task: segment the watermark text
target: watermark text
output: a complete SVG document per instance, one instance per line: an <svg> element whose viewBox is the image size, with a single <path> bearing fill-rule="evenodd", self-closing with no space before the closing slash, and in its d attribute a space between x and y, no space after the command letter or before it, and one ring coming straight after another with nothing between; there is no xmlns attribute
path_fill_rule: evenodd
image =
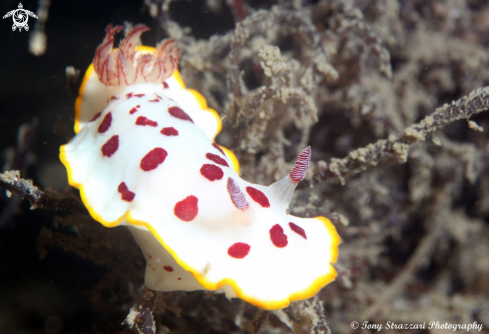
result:
<svg viewBox="0 0 489 334"><path fill-rule="evenodd" d="M483 329L483 325L478 323L475 321L472 323L466 324L450 323L446 322L434 321L418 323L402 323L390 321L383 323L373 323L368 321L364 321L361 323L354 321L350 324L353 329L362 329L375 330L379 332L383 329L416 330L426 329L431 330L433 329L438 330L442 329L447 330L452 330L453 332L460 331L468 331L476 330L479 332Z"/></svg>

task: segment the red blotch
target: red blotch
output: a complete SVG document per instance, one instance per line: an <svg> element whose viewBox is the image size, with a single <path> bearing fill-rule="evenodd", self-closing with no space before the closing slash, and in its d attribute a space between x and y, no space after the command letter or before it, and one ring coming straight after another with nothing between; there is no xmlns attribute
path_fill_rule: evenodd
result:
<svg viewBox="0 0 489 334"><path fill-rule="evenodd" d="M240 242L233 244L228 250L228 254L232 257L237 259L241 259L248 255L248 254L249 253L251 246L245 243Z"/></svg>
<svg viewBox="0 0 489 334"><path fill-rule="evenodd" d="M92 122L96 120L100 117L101 113L102 112L99 112L95 114L89 122Z"/></svg>
<svg viewBox="0 0 489 334"><path fill-rule="evenodd" d="M223 172L221 168L217 166L210 164L203 164L200 170L200 173L206 178L211 181L218 180L222 179L223 175Z"/></svg>
<svg viewBox="0 0 489 334"><path fill-rule="evenodd" d="M115 96L111 96L110 100L112 101L116 100L120 99L119 98Z"/></svg>
<svg viewBox="0 0 489 334"><path fill-rule="evenodd" d="M150 259L153 257L149 254L147 254Z"/></svg>
<svg viewBox="0 0 489 334"><path fill-rule="evenodd" d="M108 112L99 126L98 131L100 133L105 133L109 128L111 124L112 120L111 112Z"/></svg>
<svg viewBox="0 0 489 334"><path fill-rule="evenodd" d="M215 144L217 143L212 143L212 146L218 150L225 156L225 153L224 152L219 145Z"/></svg>
<svg viewBox="0 0 489 334"><path fill-rule="evenodd" d="M207 153L206 156L206 158L218 164L229 167L228 163L222 158L217 155L216 155L212 153Z"/></svg>
<svg viewBox="0 0 489 334"><path fill-rule="evenodd" d="M284 230L278 223L271 228L269 232L270 234L270 238L273 244L277 247L282 248L286 246L287 246L288 242L287 237L284 233Z"/></svg>
<svg viewBox="0 0 489 334"><path fill-rule="evenodd" d="M158 99L152 99L154 100L149 100L149 102L160 102L160 100Z"/></svg>
<svg viewBox="0 0 489 334"><path fill-rule="evenodd" d="M158 123L155 121L150 120L144 116L139 116L137 119L135 124L138 125L146 126L150 126L154 127L158 126Z"/></svg>
<svg viewBox="0 0 489 334"><path fill-rule="evenodd" d="M267 208L270 207L270 204L268 199L264 193L259 190L249 186L245 188L247 189L246 190L250 196L254 201L258 203L263 207Z"/></svg>
<svg viewBox="0 0 489 334"><path fill-rule="evenodd" d="M132 108L129 112L131 115L138 111L138 110L140 107L140 105L136 105L138 106Z"/></svg>
<svg viewBox="0 0 489 334"><path fill-rule="evenodd" d="M129 190L125 182L122 182L118 187L118 192L121 193L121 199L125 201L130 202L134 199L135 195L135 193Z"/></svg>
<svg viewBox="0 0 489 334"><path fill-rule="evenodd" d="M178 130L172 127L166 127L161 130L160 133L167 136L177 136L179 134Z"/></svg>
<svg viewBox="0 0 489 334"><path fill-rule="evenodd" d="M155 93L154 93L158 99L162 100L162 97Z"/></svg>
<svg viewBox="0 0 489 334"><path fill-rule="evenodd" d="M118 192L121 193L128 191L128 188L126 184L124 183L126 182L121 182L119 186L118 187Z"/></svg>
<svg viewBox="0 0 489 334"><path fill-rule="evenodd" d="M163 82L163 85L164 89L169 88L169 85L165 82Z"/></svg>
<svg viewBox="0 0 489 334"><path fill-rule="evenodd" d="M174 212L177 217L182 220L188 222L192 221L197 215L198 213L198 198L192 195L190 195L183 200L177 203L174 208Z"/></svg>
<svg viewBox="0 0 489 334"><path fill-rule="evenodd" d="M300 235L305 239L307 239L307 237L304 229L297 225L291 222L289 222L289 225L292 230L293 231Z"/></svg>
<svg viewBox="0 0 489 334"><path fill-rule="evenodd" d="M194 123L192 119L189 117L187 113L186 113L180 108L176 106L168 108L168 112L174 117L183 120L187 120L193 123Z"/></svg>
<svg viewBox="0 0 489 334"><path fill-rule="evenodd" d="M133 94L132 92L127 94L126 93L126 98L128 99L132 97L136 97L140 98L145 96L145 94Z"/></svg>
<svg viewBox="0 0 489 334"><path fill-rule="evenodd" d="M181 277L178 277L180 278L176 279L180 281L181 279Z"/></svg>
<svg viewBox="0 0 489 334"><path fill-rule="evenodd" d="M144 171L150 171L155 169L162 163L163 163L166 158L168 154L167 151L162 148L155 148L145 155L142 159L140 164L140 168Z"/></svg>
<svg viewBox="0 0 489 334"><path fill-rule="evenodd" d="M114 135L103 145L101 149L103 156L110 157L117 151L119 144L119 137L118 135Z"/></svg>
<svg viewBox="0 0 489 334"><path fill-rule="evenodd" d="M155 268L152 268L153 271L155 271Z"/></svg>
<svg viewBox="0 0 489 334"><path fill-rule="evenodd" d="M172 272L175 270L170 266L163 266L163 269L168 272Z"/></svg>

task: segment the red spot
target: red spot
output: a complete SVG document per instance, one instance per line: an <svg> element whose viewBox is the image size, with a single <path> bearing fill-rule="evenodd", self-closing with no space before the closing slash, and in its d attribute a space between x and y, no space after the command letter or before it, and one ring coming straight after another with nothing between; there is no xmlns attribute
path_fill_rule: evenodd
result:
<svg viewBox="0 0 489 334"><path fill-rule="evenodd" d="M166 158L168 154L167 151L162 148L155 148L145 155L142 159L140 164L140 168L144 171L150 171L155 169L162 163L163 163Z"/></svg>
<svg viewBox="0 0 489 334"><path fill-rule="evenodd" d="M200 173L206 178L211 181L218 180L222 179L223 175L223 172L221 168L217 166L210 164L203 164L200 170Z"/></svg>
<svg viewBox="0 0 489 334"><path fill-rule="evenodd" d="M249 186L245 188L247 189L246 190L253 200L258 203L263 207L267 208L270 207L270 204L268 199L264 193L259 190Z"/></svg>
<svg viewBox="0 0 489 334"><path fill-rule="evenodd" d="M98 131L100 133L105 133L109 128L111 124L112 120L111 112L110 112L106 114L103 120L99 126Z"/></svg>
<svg viewBox="0 0 489 334"><path fill-rule="evenodd" d="M118 192L121 193L128 191L128 188L126 184L124 183L126 182L121 182L119 186L118 187Z"/></svg>
<svg viewBox="0 0 489 334"><path fill-rule="evenodd" d="M287 237L283 232L285 231L283 229L278 223L271 228L269 232L270 234L270 238L273 244L277 247L282 248L286 246L287 246L288 242Z"/></svg>
<svg viewBox="0 0 489 334"><path fill-rule="evenodd" d="M152 256L149 254L148 255L148 256L151 260Z"/></svg>
<svg viewBox="0 0 489 334"><path fill-rule="evenodd" d="M133 94L132 92L127 94L126 93L126 98L128 99L132 97L136 97L140 98L145 96L145 94Z"/></svg>
<svg viewBox="0 0 489 334"><path fill-rule="evenodd" d="M119 144L119 137L118 135L114 135L103 145L101 149L103 156L110 157L117 151Z"/></svg>
<svg viewBox="0 0 489 334"><path fill-rule="evenodd" d="M169 85L165 82L163 82L164 89L169 88Z"/></svg>
<svg viewBox="0 0 489 334"><path fill-rule="evenodd" d="M289 225L292 230L293 231L300 235L305 239L307 239L307 237L304 229L297 225L291 222L289 222Z"/></svg>
<svg viewBox="0 0 489 334"><path fill-rule="evenodd" d="M190 195L183 200L177 203L174 208L174 212L177 217L182 220L188 222L192 221L197 215L198 213L198 198L192 195Z"/></svg>
<svg viewBox="0 0 489 334"><path fill-rule="evenodd" d="M151 100L148 101L150 102L160 102L161 99L162 101L162 97L155 93L154 93L156 97L155 99Z"/></svg>
<svg viewBox="0 0 489 334"><path fill-rule="evenodd" d="M116 100L120 99L119 98L115 96L111 96L110 100L112 101Z"/></svg>
<svg viewBox="0 0 489 334"><path fill-rule="evenodd" d="M101 113L102 112L99 112L95 114L89 122L92 122L96 120L100 117Z"/></svg>
<svg viewBox="0 0 489 334"><path fill-rule="evenodd" d="M247 244L245 243L240 242L233 244L228 250L228 255L229 255L234 258L241 259L248 255L249 252L251 247Z"/></svg>
<svg viewBox="0 0 489 334"><path fill-rule="evenodd" d="M125 182L122 182L118 187L118 192L121 193L121 199L125 201L130 202L134 199L135 195L135 193L129 190Z"/></svg>
<svg viewBox="0 0 489 334"><path fill-rule="evenodd" d="M139 116L137 119L135 124L138 125L146 126L150 126L154 127L158 126L157 122L155 121L150 120L143 116Z"/></svg>
<svg viewBox="0 0 489 334"><path fill-rule="evenodd" d="M153 271L155 271L155 268L152 268Z"/></svg>
<svg viewBox="0 0 489 334"><path fill-rule="evenodd" d="M212 146L218 150L225 156L225 153L224 152L218 144L214 143L212 143Z"/></svg>
<svg viewBox="0 0 489 334"><path fill-rule="evenodd" d="M163 269L168 272L172 272L175 270L170 266L163 266Z"/></svg>
<svg viewBox="0 0 489 334"><path fill-rule="evenodd" d="M177 136L179 134L178 130L172 127L166 127L161 130L160 133L167 136Z"/></svg>
<svg viewBox="0 0 489 334"><path fill-rule="evenodd" d="M151 264L148 264L149 267L151 267Z"/></svg>
<svg viewBox="0 0 489 334"><path fill-rule="evenodd" d="M140 105L136 105L138 106L132 108L129 112L131 114L135 114L133 113L137 112L140 107Z"/></svg>
<svg viewBox="0 0 489 334"><path fill-rule="evenodd" d="M212 153L207 153L206 156L206 158L218 164L229 167L228 163L222 158L217 155L216 155Z"/></svg>
<svg viewBox="0 0 489 334"><path fill-rule="evenodd" d="M183 120L187 120L193 123L194 123L192 119L189 117L187 113L186 113L180 108L176 106L168 108L168 112L174 117Z"/></svg>
<svg viewBox="0 0 489 334"><path fill-rule="evenodd" d="M176 280L181 280L181 277L180 277Z"/></svg>
<svg viewBox="0 0 489 334"><path fill-rule="evenodd" d="M236 208L240 209L241 210L246 210L249 206L249 204L246 199L238 184L231 178L228 178L227 187L228 192L232 201Z"/></svg>

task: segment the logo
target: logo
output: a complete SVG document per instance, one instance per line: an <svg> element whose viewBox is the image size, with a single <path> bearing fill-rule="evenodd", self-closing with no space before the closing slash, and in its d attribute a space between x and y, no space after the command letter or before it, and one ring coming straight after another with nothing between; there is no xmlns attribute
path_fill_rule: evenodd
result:
<svg viewBox="0 0 489 334"><path fill-rule="evenodd" d="M38 19L38 16L37 16L32 12L28 10L23 9L23 5L19 2L18 8L7 13L3 16L3 19L7 18L11 16L13 17L13 22L12 31L14 31L18 28L20 33L22 29L23 27L27 32L29 29L29 27L27 23L28 21L28 16Z"/></svg>

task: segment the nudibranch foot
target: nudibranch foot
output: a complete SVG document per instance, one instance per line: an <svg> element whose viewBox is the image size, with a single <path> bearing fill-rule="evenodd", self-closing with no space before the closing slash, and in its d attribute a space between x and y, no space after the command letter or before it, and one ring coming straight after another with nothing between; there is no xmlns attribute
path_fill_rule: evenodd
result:
<svg viewBox="0 0 489 334"><path fill-rule="evenodd" d="M61 147L60 157L67 169L70 184L80 189L82 199L93 218L108 227L127 224L143 252L147 262L145 281L149 288L164 291L185 290L202 290L223 291L229 298L238 297L262 309L278 309L288 306L291 301L309 298L334 279L337 273L331 264L336 261L340 239L332 223L323 217L305 219L286 214L286 210L297 183L305 178L311 155L310 147L303 150L290 174L270 187L249 183L238 176L239 165L232 152L212 142L222 127L216 112L208 108L204 98L196 92L185 88L176 68L178 52L175 41L165 41L155 49L139 46L139 35L148 29L141 25L129 30L119 50L112 50L113 37L122 27L109 25L105 39L97 50L93 66L87 71L76 104L75 130L77 134L68 144Z"/></svg>

